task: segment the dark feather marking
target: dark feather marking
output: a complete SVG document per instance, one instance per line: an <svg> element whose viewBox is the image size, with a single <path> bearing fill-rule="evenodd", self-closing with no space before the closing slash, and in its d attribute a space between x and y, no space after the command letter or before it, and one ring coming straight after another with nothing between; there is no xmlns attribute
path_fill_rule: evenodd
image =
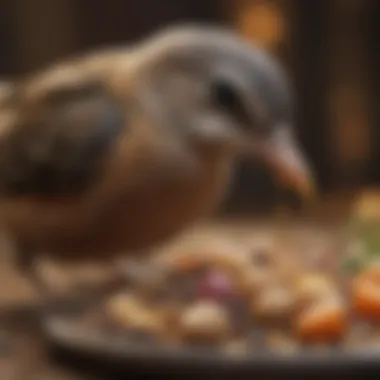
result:
<svg viewBox="0 0 380 380"><path fill-rule="evenodd" d="M21 118L8 135L4 136L0 144L0 192L8 196L37 196L50 197L76 195L86 190L101 173L103 164L107 155L113 147L125 126L125 113L123 107L101 83L92 82L68 88L61 88L47 94L42 101L32 106L21 105Z"/></svg>

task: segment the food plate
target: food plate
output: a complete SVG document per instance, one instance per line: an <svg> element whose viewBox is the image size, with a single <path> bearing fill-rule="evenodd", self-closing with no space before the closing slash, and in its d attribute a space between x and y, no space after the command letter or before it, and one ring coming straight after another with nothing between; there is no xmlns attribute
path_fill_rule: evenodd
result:
<svg viewBox="0 0 380 380"><path fill-rule="evenodd" d="M96 333L90 335L85 331L78 330L75 320L80 313L85 303L68 302L59 306L56 311L50 310L49 315L44 319L43 327L47 341L55 354L71 363L75 360L82 367L89 368L96 372L101 371L121 373L144 373L148 374L177 373L191 375L207 374L211 373L215 376L246 376L259 375L263 377L280 378L285 374L311 377L315 375L322 376L341 376L359 374L363 376L370 373L376 374L380 369L380 346L362 349L338 349L307 351L295 354L263 353L256 352L245 355L229 355L217 351L196 349L167 349L160 347L154 347L144 344L137 344L125 337L115 336L111 338L108 334Z"/></svg>
<svg viewBox="0 0 380 380"><path fill-rule="evenodd" d="M97 295L81 298L61 301L50 307L44 315L43 328L47 340L54 352L69 359L77 358L76 363L86 364L95 371L102 369L131 374L131 370L146 373L174 373L200 374L211 373L219 377L228 376L245 376L260 375L260 379L268 376L276 378L283 377L284 373L311 377L318 374L323 376L353 374L357 371L361 376L368 371L380 371L380 340L374 339L367 343L354 346L338 344L321 347L317 345L303 346L295 352L286 350L273 351L265 349L245 350L224 350L220 348L204 348L182 345L166 345L159 342L148 342L140 341L128 333L117 331L111 332L78 323L90 309L97 310L102 303L109 299L110 294ZM312 253L309 247L313 246L312 235L318 236L324 241L328 235L337 235L337 229L333 229L328 232L319 230L314 226L306 230L303 225L303 240L307 242L308 254ZM194 260L180 261L181 265L189 266L194 265ZM379 328L374 326L374 335L379 334ZM221 234L219 229L219 236L226 236L226 233ZM238 239L244 240L241 234ZM327 264L331 269L332 263ZM208 254L204 257L212 257Z"/></svg>

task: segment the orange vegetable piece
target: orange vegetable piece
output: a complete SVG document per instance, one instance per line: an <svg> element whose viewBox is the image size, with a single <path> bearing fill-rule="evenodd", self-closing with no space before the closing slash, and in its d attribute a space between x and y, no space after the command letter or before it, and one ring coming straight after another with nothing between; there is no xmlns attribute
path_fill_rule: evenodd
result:
<svg viewBox="0 0 380 380"><path fill-rule="evenodd" d="M348 325L347 311L344 305L336 299L335 300L323 301L317 302L302 311L299 315L296 322L296 332L301 340L311 343L327 343L341 339L347 331Z"/></svg>
<svg viewBox="0 0 380 380"><path fill-rule="evenodd" d="M363 318L372 319L380 321L380 266L378 265L370 267L360 274L354 279L352 288L353 306L356 314Z"/></svg>

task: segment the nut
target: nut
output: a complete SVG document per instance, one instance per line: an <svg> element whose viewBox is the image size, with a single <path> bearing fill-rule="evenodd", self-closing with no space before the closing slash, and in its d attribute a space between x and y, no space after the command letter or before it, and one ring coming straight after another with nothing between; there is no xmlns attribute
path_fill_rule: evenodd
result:
<svg viewBox="0 0 380 380"><path fill-rule="evenodd" d="M214 343L223 341L228 338L231 332L231 325L227 311L220 305L214 302L208 301L201 301L185 309L180 319L180 326L184 339L188 341L200 343Z"/></svg>

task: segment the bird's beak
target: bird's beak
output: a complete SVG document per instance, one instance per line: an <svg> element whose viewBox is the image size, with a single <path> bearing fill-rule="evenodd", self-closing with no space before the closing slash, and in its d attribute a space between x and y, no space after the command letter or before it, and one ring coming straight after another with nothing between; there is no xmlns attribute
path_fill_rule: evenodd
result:
<svg viewBox="0 0 380 380"><path fill-rule="evenodd" d="M303 197L308 199L314 195L315 190L314 179L309 166L304 156L294 138L290 130L286 128L275 128L275 130L271 135L267 137L260 150L261 157L271 170L273 170L277 179L281 185L289 187L297 192Z"/></svg>

